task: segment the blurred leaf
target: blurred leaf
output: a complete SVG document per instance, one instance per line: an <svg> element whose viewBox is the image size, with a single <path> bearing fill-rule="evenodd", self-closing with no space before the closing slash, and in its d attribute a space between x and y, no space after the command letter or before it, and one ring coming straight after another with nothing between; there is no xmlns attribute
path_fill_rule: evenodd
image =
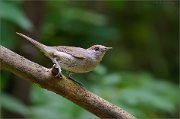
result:
<svg viewBox="0 0 180 119"><path fill-rule="evenodd" d="M42 104L46 104L48 100L47 96L44 90L43 89L38 87L39 86L33 85L32 90L30 96L31 102L32 104L36 104L41 105Z"/></svg>
<svg viewBox="0 0 180 119"><path fill-rule="evenodd" d="M98 64L100 65L97 65L95 69L93 71L100 75L103 75L107 73L107 71L106 67L103 67L105 66Z"/></svg>
<svg viewBox="0 0 180 119"><path fill-rule="evenodd" d="M18 100L11 96L7 94L3 93L1 93L0 98L0 102L2 107L10 111L16 112L21 114L25 116L27 116L30 112L29 108L27 107Z"/></svg>
<svg viewBox="0 0 180 119"><path fill-rule="evenodd" d="M9 72L1 71L0 72L0 82L1 80L0 85L0 89L1 91L5 89L7 86L9 82L10 74Z"/></svg>
<svg viewBox="0 0 180 119"><path fill-rule="evenodd" d="M106 75L102 80L104 81L101 83L108 85L116 85L120 83L122 79L120 76L121 75L117 73L114 73Z"/></svg>
<svg viewBox="0 0 180 119"><path fill-rule="evenodd" d="M48 108L48 106L32 106L31 109L31 111L32 109L31 114L29 118L38 119L42 118L45 119L49 119L52 118L50 119L61 118L66 118L63 116L64 115L60 113L59 110L54 109L52 108Z"/></svg>
<svg viewBox="0 0 180 119"><path fill-rule="evenodd" d="M114 104L118 105L123 108L127 110L126 111L130 112L136 116L140 118L145 118L157 116L158 118L158 114L162 113L165 115L163 112L170 113L176 112L179 104L178 99L178 91L177 86L169 82L163 80L157 79L149 73L143 72L134 73L132 72L123 72L119 73L114 73L106 75L106 74L97 79L102 79L100 84L99 82L97 87L97 85L93 85L91 88L92 91L104 98L108 100L111 100Z"/></svg>
<svg viewBox="0 0 180 119"><path fill-rule="evenodd" d="M121 98L120 99L125 103L132 106L138 106L136 107L140 106L145 108L144 109L148 108L148 110L155 111L155 110L159 110L164 111L171 112L175 111L175 105L171 102L164 97L162 97L146 90L138 89L127 89L126 91L125 89L121 95ZM130 97L132 98L127 98Z"/></svg>
<svg viewBox="0 0 180 119"><path fill-rule="evenodd" d="M90 37L94 37L93 38L98 40L99 42L103 40L101 39L104 39L102 43L106 40L115 40L119 38L121 34L120 33L115 27L107 26L106 27L102 27L96 28L95 29L91 31L91 35L93 35Z"/></svg>
<svg viewBox="0 0 180 119"><path fill-rule="evenodd" d="M31 94L31 98L33 102L33 105L31 107L32 112L30 116L28 117L39 118L43 118L47 119L52 118L70 118L79 119L80 115L84 112L82 112L83 110L78 106L66 99L54 93L38 87L37 86L33 86ZM89 112L85 112L83 113L88 113Z"/></svg>
<svg viewBox="0 0 180 119"><path fill-rule="evenodd" d="M31 23L21 10L16 6L5 2L3 2L1 0L0 5L0 9L1 7L0 14L1 19L4 19L12 22L18 25L22 28L26 30L30 30L32 29L32 25Z"/></svg>
<svg viewBox="0 0 180 119"><path fill-rule="evenodd" d="M118 11L123 10L125 8L126 4L127 1L119 0L121 1L116 0L118 1L112 1L106 0L105 2L107 5L113 9L114 9Z"/></svg>
<svg viewBox="0 0 180 119"><path fill-rule="evenodd" d="M70 22L72 20L76 20L86 23L97 26L103 26L107 24L107 18L102 15L103 14L98 14L97 12L93 12L89 10L88 12L88 10L84 10L79 8L65 8L61 10L61 14L62 16L65 20L66 21Z"/></svg>
<svg viewBox="0 0 180 119"><path fill-rule="evenodd" d="M15 34L15 30L13 26L9 24L7 24L9 23L3 20L1 20L1 28L0 26L1 35L0 36L1 40L0 44L10 49L15 49L17 44L18 44L16 40Z"/></svg>

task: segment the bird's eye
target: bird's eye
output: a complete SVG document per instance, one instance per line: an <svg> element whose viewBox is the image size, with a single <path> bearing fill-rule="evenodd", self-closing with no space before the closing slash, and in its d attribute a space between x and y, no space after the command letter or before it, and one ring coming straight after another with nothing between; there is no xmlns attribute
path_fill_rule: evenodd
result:
<svg viewBox="0 0 180 119"><path fill-rule="evenodd" d="M95 47L94 49L95 51L99 51L99 47Z"/></svg>

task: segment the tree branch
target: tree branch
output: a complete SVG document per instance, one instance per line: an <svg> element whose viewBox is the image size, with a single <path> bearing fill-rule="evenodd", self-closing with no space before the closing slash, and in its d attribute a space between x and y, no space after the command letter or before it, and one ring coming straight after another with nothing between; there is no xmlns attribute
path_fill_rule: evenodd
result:
<svg viewBox="0 0 180 119"><path fill-rule="evenodd" d="M122 109L112 104L98 96L81 87L65 77L62 78L64 79L56 79L52 74L51 69L48 69L36 63L32 62L17 54L2 46L0 46L0 58L1 68L9 71L13 73L19 77L27 80L37 84L44 88L54 92L70 100L76 104L87 110L92 113L101 118L109 118L130 119L134 119L135 117L130 114Z"/></svg>

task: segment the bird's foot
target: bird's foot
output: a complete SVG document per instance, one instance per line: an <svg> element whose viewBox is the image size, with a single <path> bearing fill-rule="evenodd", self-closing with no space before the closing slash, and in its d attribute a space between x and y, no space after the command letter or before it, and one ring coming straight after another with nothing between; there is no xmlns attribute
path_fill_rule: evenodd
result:
<svg viewBox="0 0 180 119"><path fill-rule="evenodd" d="M73 82L77 84L81 87L85 89L85 87L81 82L77 82L79 81L72 79L74 78L69 77L67 78L73 81Z"/></svg>
<svg viewBox="0 0 180 119"><path fill-rule="evenodd" d="M59 67L55 64L54 64L51 71L52 71L52 73L55 77L55 78L59 79L60 78L61 80L62 76L61 68L60 70Z"/></svg>
<svg viewBox="0 0 180 119"><path fill-rule="evenodd" d="M71 78L73 73L69 71L67 71L68 80L69 79Z"/></svg>
<svg viewBox="0 0 180 119"><path fill-rule="evenodd" d="M62 75L59 71L55 76L55 78L58 78L56 79L60 78L61 80L62 76Z"/></svg>

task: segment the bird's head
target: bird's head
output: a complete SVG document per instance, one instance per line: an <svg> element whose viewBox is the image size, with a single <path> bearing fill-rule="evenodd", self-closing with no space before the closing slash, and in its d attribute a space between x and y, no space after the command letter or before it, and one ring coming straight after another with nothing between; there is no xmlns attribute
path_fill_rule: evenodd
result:
<svg viewBox="0 0 180 119"><path fill-rule="evenodd" d="M93 58L94 56L96 60L100 62L102 59L107 50L112 49L112 47L107 47L100 45L95 45L91 46L91 47L87 49L93 56Z"/></svg>

